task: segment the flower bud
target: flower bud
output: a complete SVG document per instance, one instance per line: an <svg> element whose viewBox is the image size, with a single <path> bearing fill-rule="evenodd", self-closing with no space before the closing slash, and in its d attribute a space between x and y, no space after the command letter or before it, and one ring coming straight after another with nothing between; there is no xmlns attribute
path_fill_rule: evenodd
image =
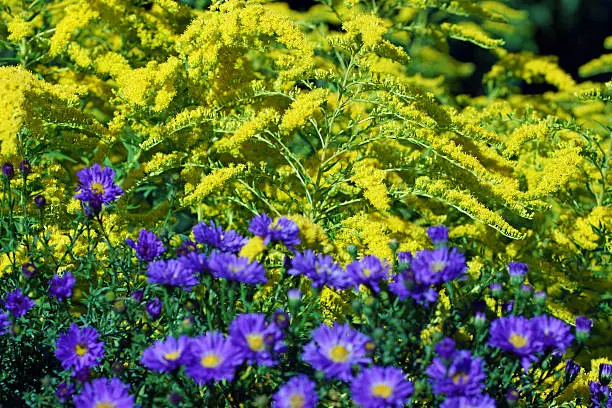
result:
<svg viewBox="0 0 612 408"><path fill-rule="evenodd" d="M578 375L580 371L581 367L574 361L569 359L566 361L565 378L565 384L569 384L569 383L573 382Z"/></svg>
<svg viewBox="0 0 612 408"><path fill-rule="evenodd" d="M162 303L159 298L155 298L147 302L145 309L146 311L153 320L157 319L161 314L162 308Z"/></svg>
<svg viewBox="0 0 612 408"><path fill-rule="evenodd" d="M295 288L291 289L290 288L287 292L288 301L290 305L295 306L299 305L301 302L302 293L299 289Z"/></svg>
<svg viewBox="0 0 612 408"><path fill-rule="evenodd" d="M584 342L589 338L593 323L592 320L584 316L578 316L575 321L576 327L576 339L580 342Z"/></svg>
<svg viewBox="0 0 612 408"><path fill-rule="evenodd" d="M492 283L489 287L492 296L498 298L502 295L503 291L503 288L501 284L499 283Z"/></svg>
<svg viewBox="0 0 612 408"><path fill-rule="evenodd" d="M31 166L28 160L27 159L23 159L18 166L23 176L27 177L31 172Z"/></svg>
<svg viewBox="0 0 612 408"><path fill-rule="evenodd" d="M509 262L508 265L508 271L510 276L510 280L513 285L518 285L524 282L524 281L528 267L526 264L519 262Z"/></svg>
<svg viewBox="0 0 612 408"><path fill-rule="evenodd" d="M46 198L42 195L40 194L35 196L34 201L35 205L42 209L45 207L46 203Z"/></svg>
<svg viewBox="0 0 612 408"><path fill-rule="evenodd" d="M15 177L15 172L14 167L11 162L7 162L3 164L2 168L2 172L7 179L10 180Z"/></svg>
<svg viewBox="0 0 612 408"><path fill-rule="evenodd" d="M485 327L487 322L486 315L484 312L476 312L475 316L474 317L474 325L477 329L481 329Z"/></svg>
<svg viewBox="0 0 612 408"><path fill-rule="evenodd" d="M132 292L131 297L133 300L139 303L142 301L144 293L144 289L139 289Z"/></svg>
<svg viewBox="0 0 612 408"><path fill-rule="evenodd" d="M114 301L113 306L113 310L118 313L121 313L125 311L126 309L126 305L123 299L118 299Z"/></svg>
<svg viewBox="0 0 612 408"><path fill-rule="evenodd" d="M612 364L602 363L599 368L599 379L600 383L606 386L609 384L612 379Z"/></svg>
<svg viewBox="0 0 612 408"><path fill-rule="evenodd" d="M542 291L538 291L534 293L534 300L537 306L544 306L546 302L547 296L548 295L544 292Z"/></svg>

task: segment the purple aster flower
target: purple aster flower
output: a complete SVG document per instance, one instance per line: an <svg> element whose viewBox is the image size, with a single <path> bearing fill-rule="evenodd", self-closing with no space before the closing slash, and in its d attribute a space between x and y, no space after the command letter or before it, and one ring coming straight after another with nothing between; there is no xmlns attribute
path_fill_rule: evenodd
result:
<svg viewBox="0 0 612 408"><path fill-rule="evenodd" d="M208 258L205 254L200 252L192 251L179 257L177 260L182 264L183 268L190 270L196 275L198 275L206 271L208 266L207 262Z"/></svg>
<svg viewBox="0 0 612 408"><path fill-rule="evenodd" d="M574 381L575 379L578 375L581 369L580 365L579 365L574 361L569 359L566 361L565 376L565 383L568 384Z"/></svg>
<svg viewBox="0 0 612 408"><path fill-rule="evenodd" d="M137 258L142 261L150 261L165 252L165 248L161 240L156 235L154 232L150 232L143 228L139 233L137 242L129 238L125 240L126 244L135 250Z"/></svg>
<svg viewBox="0 0 612 408"><path fill-rule="evenodd" d="M229 339L241 355L241 358L246 359L248 364L252 364L256 363L265 366L272 366L277 364L276 357L285 351L286 347L283 342L283 333L276 325L267 323L263 314L255 313L238 315L232 322L229 327Z"/></svg>
<svg viewBox="0 0 612 408"><path fill-rule="evenodd" d="M352 399L360 406L366 408L386 408L403 407L408 401L414 390L412 382L406 380L402 370L392 367L382 367L374 366L365 369L352 381L351 388Z"/></svg>
<svg viewBox="0 0 612 408"><path fill-rule="evenodd" d="M312 332L312 336L313 340L306 345L303 350L302 359L316 369L324 372L327 378L331 378L336 377L346 381L350 380L352 376L352 366L356 364L364 365L371 362L371 358L367 355L366 344L370 342L369 337L352 329L348 324L340 325L336 323L332 328L323 324Z"/></svg>
<svg viewBox="0 0 612 408"><path fill-rule="evenodd" d="M30 163L27 159L23 159L19 164L18 167L22 174L26 177L31 173L32 168Z"/></svg>
<svg viewBox="0 0 612 408"><path fill-rule="evenodd" d="M10 312L17 318L24 316L34 305L34 301L27 296L23 294L20 288L18 288L9 293L8 291L5 302L4 307Z"/></svg>
<svg viewBox="0 0 612 408"><path fill-rule="evenodd" d="M514 388L512 388L506 392L506 402L507 402L509 406L514 406L518 400L520 395L519 396L519 392Z"/></svg>
<svg viewBox="0 0 612 408"><path fill-rule="evenodd" d="M256 261L250 262L249 258L245 257L239 257L233 254L220 253L214 252L209 255L208 267L211 271L212 275L219 278L241 282L249 284L267 283L264 267Z"/></svg>
<svg viewBox="0 0 612 408"><path fill-rule="evenodd" d="M117 378L107 379L109 378L98 378L89 383L85 384L81 393L73 398L74 402L76 408L134 408L134 397L129 394L129 386L124 384Z"/></svg>
<svg viewBox="0 0 612 408"><path fill-rule="evenodd" d="M484 381L486 377L483 367L484 361L478 357L472 357L471 352L466 350L461 350L456 352L452 360L448 366L447 361L440 358L435 358L426 370L431 380L432 387L435 394L444 394L447 396L474 396L479 395L484 387Z"/></svg>
<svg viewBox="0 0 612 408"><path fill-rule="evenodd" d="M276 309L278 310L275 310L272 317L272 321L279 329L283 330L289 327L290 321L290 315L286 312L281 309Z"/></svg>
<svg viewBox="0 0 612 408"><path fill-rule="evenodd" d="M593 381L589 381L591 408L607 408L612 407L612 391L609 386Z"/></svg>
<svg viewBox="0 0 612 408"><path fill-rule="evenodd" d="M315 408L318 400L318 396L316 390L316 384L305 375L303 373L292 378L286 383L280 387L273 397L272 408Z"/></svg>
<svg viewBox="0 0 612 408"><path fill-rule="evenodd" d="M235 370L243 361L240 351L232 343L229 339L224 337L221 333L214 331L191 340L189 348L190 360L185 367L185 371L186 375L192 378L200 385L213 381L220 381L224 379L233 380Z"/></svg>
<svg viewBox="0 0 612 408"><path fill-rule="evenodd" d="M201 222L194 226L192 231L197 242L211 246L218 249L223 252L238 253L246 243L247 239L235 231L231 230L223 231L222 227L215 224L212 220L209 224Z"/></svg>
<svg viewBox="0 0 612 408"><path fill-rule="evenodd" d="M131 298L135 301L139 303L142 302L144 294L144 289L138 289L134 291L133 291L131 295Z"/></svg>
<svg viewBox="0 0 612 408"><path fill-rule="evenodd" d="M583 342L589 337L593 324L592 320L584 316L578 316L575 321L576 331L576 337L579 341Z"/></svg>
<svg viewBox="0 0 612 408"><path fill-rule="evenodd" d="M359 285L362 284L371 288L377 293L381 290L378 284L379 280L388 279L389 266L386 262L382 262L379 258L373 255L369 255L358 261L354 261L347 265L346 270L347 274L350 275L356 290L358 290Z"/></svg>
<svg viewBox="0 0 612 408"><path fill-rule="evenodd" d="M154 261L148 264L147 272L148 280L151 282L163 285L180 287L185 290L189 291L191 288L199 283L197 276L192 269L185 268L183 263L175 259L168 260L162 260Z"/></svg>
<svg viewBox="0 0 612 408"><path fill-rule="evenodd" d="M161 314L163 304L162 303L159 298L156 297L146 303L145 309L146 311L153 320L157 319Z"/></svg>
<svg viewBox="0 0 612 408"><path fill-rule="evenodd" d="M481 395L469 397L462 396L449 398L443 402L440 408L496 408L495 401L489 395L483 394L485 395Z"/></svg>
<svg viewBox="0 0 612 408"><path fill-rule="evenodd" d="M0 310L0 336L6 334L11 329L9 329L11 324L10 315L9 313L4 311Z"/></svg>
<svg viewBox="0 0 612 408"><path fill-rule="evenodd" d="M412 263L412 267L416 281L425 284L437 284L452 280L466 272L466 263L464 255L455 248L440 247L433 250L422 250L417 253Z"/></svg>
<svg viewBox="0 0 612 408"><path fill-rule="evenodd" d="M439 225L437 226L433 226L427 229L426 232L429 237L434 244L439 244L446 243L448 240L449 229L443 225Z"/></svg>
<svg viewBox="0 0 612 408"><path fill-rule="evenodd" d="M599 379L600 383L606 386L609 384L612 379L612 364L605 363L601 363L599 369Z"/></svg>
<svg viewBox="0 0 612 408"><path fill-rule="evenodd" d="M455 341L451 337L446 337L435 346L436 352L440 358L446 360L450 360L454 357L456 349Z"/></svg>
<svg viewBox="0 0 612 408"><path fill-rule="evenodd" d="M92 212L95 214L101 210L103 204L106 205L113 201L117 200L124 192L118 185L114 184L114 172L109 166L103 169L96 163L90 168L85 168L77 172L79 183L77 190L81 192L73 197L79 199L83 204L86 215L90 216Z"/></svg>
<svg viewBox="0 0 612 408"><path fill-rule="evenodd" d="M264 213L262 213L252 218L248 230L257 236L263 238L263 244L266 245L271 242L278 241L291 248L295 245L300 244L299 231L298 225L293 221L285 217L281 217L274 223L271 218Z"/></svg>
<svg viewBox="0 0 612 408"><path fill-rule="evenodd" d="M521 363L525 371L527 371L532 361L536 361L535 353L541 351L542 343L540 342L538 330L530 320L522 316L507 316L495 320L491 323L489 346L496 347L511 352L521 357Z"/></svg>
<svg viewBox="0 0 612 408"><path fill-rule="evenodd" d="M32 263L27 263L22 266L22 274L28 278L32 278L36 274L37 270L36 266Z"/></svg>
<svg viewBox="0 0 612 408"><path fill-rule="evenodd" d="M531 294L533 290L533 286L532 286L528 284L521 284L520 289L523 294Z"/></svg>
<svg viewBox="0 0 612 408"><path fill-rule="evenodd" d="M7 162L3 164L2 168L2 172L7 179L10 180L15 177L15 170L13 164L9 162Z"/></svg>
<svg viewBox="0 0 612 408"><path fill-rule="evenodd" d="M40 194L35 196L34 201L35 205L41 209L42 209L45 207L46 203L46 199L44 195L43 195Z"/></svg>
<svg viewBox="0 0 612 408"><path fill-rule="evenodd" d="M178 257L180 257L196 251L198 250L196 243L188 239L184 241L176 248L175 252Z"/></svg>
<svg viewBox="0 0 612 408"><path fill-rule="evenodd" d="M552 316L541 315L533 318L532 323L539 332L539 339L544 347L549 347L564 352L571 345L574 338L570 326L566 324L562 321Z"/></svg>
<svg viewBox="0 0 612 408"><path fill-rule="evenodd" d="M49 290L49 295L56 298L61 302L66 298L70 298L72 295L72 290L76 280L71 272L65 272L62 277L57 274L56 273L49 282L50 287Z"/></svg>
<svg viewBox="0 0 612 408"><path fill-rule="evenodd" d="M75 388L74 384L68 384L65 382L63 382L58 385L55 395L62 404L66 404L71 398L75 392Z"/></svg>
<svg viewBox="0 0 612 408"><path fill-rule="evenodd" d="M312 280L313 287L318 288L322 288L325 284L333 288L342 290L347 288L352 285L352 280L350 275L346 273L338 263L334 262L332 257L328 255L316 254L311 249L307 249L303 252L296 252L291 262L291 268L287 271L291 275L296 275L301 274Z"/></svg>
<svg viewBox="0 0 612 408"><path fill-rule="evenodd" d="M140 363L149 369L160 372L170 372L177 368L181 365L188 361L189 355L187 351L190 339L186 336L181 336L177 339L173 337L168 337L163 341L159 340L155 341L153 345L144 350L141 358Z"/></svg>
<svg viewBox="0 0 612 408"><path fill-rule="evenodd" d="M99 335L96 329L91 327L87 327L79 328L76 324L72 323L67 331L58 337L56 344L56 349L55 354L64 369L71 369L78 371L99 365L104 355L104 343L98 339Z"/></svg>
<svg viewBox="0 0 612 408"><path fill-rule="evenodd" d="M397 295L400 300L403 300L410 297L416 302L426 307L431 303L435 303L438 297L438 292L429 285L420 284L415 281L413 270L407 269L394 277L392 282L389 285L389 290L393 293Z"/></svg>

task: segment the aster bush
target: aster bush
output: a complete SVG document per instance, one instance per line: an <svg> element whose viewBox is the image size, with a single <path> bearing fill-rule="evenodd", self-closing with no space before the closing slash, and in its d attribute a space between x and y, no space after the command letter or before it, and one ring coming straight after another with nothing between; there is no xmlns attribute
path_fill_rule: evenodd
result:
<svg viewBox="0 0 612 408"><path fill-rule="evenodd" d="M388 242L392 257L384 259L350 247L351 260L343 261L306 245L298 225L287 217L273 220L265 214L254 214L245 232L225 228L214 220L197 223L187 232L140 230L137 241L128 238L112 243L108 233L118 193L105 200L102 190L83 195L83 179L75 196L82 204L78 216L72 221L70 243L83 236L90 249L84 253L75 252L74 244L68 244L59 262L45 234L42 210L3 225L36 249L36 256L21 266L16 264L4 277L0 329L1 362L0 401L12 401L15 406L136 407L161 406L386 407L422 406L437 407L506 407L519 403L532 407L569 406L609 406L612 402L609 385L612 374L610 362L601 362L596 378L589 379L587 393L576 392L592 340L592 320L584 316L568 323L551 315L546 296L537 295L527 282L532 272L525 263L512 262L502 269L489 264L487 273L469 274L469 255L448 237L448 229L440 225L428 229L430 245L413 253L399 250L397 241ZM121 191L113 178L100 183L104 191ZM78 174L113 174L96 165ZM92 248L104 245L109 256L99 259ZM10 203L20 196L7 190ZM66 259L72 266L70 272L61 266Z"/></svg>
<svg viewBox="0 0 612 408"><path fill-rule="evenodd" d="M612 255L612 82L575 79L559 67L554 57L538 55L523 47L530 42L527 14L497 0L321 0L309 10L297 11L275 0L0 0L0 406L123 408L180 406L241 407L611 407ZM612 72L609 53L582 66L582 79ZM481 95L459 93L466 77L482 78ZM478 56L466 63L454 58L455 47L467 47Z"/></svg>

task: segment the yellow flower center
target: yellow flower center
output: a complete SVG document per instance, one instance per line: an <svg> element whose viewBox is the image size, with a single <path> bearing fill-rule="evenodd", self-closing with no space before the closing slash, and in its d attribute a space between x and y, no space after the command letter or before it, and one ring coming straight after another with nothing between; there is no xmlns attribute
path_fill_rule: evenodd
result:
<svg viewBox="0 0 612 408"><path fill-rule="evenodd" d="M455 385L462 383L464 384L468 382L469 378L469 377L466 373L462 372L460 372L452 376L452 380Z"/></svg>
<svg viewBox="0 0 612 408"><path fill-rule="evenodd" d="M387 398L391 395L393 391L393 387L385 383L377 383L379 384L374 384L371 389L372 395L378 397Z"/></svg>
<svg viewBox="0 0 612 408"><path fill-rule="evenodd" d="M222 360L221 359L217 354L211 353L201 358L201 365L207 368L213 368L219 366Z"/></svg>
<svg viewBox="0 0 612 408"><path fill-rule="evenodd" d="M431 263L430 268L431 271L436 273L441 271L445 268L446 264L444 261L435 261Z"/></svg>
<svg viewBox="0 0 612 408"><path fill-rule="evenodd" d="M176 350L176 351L165 353L163 357L164 357L165 360L169 361L173 361L177 360L180 356L181 354L180 350Z"/></svg>
<svg viewBox="0 0 612 408"><path fill-rule="evenodd" d="M371 273L371 272L368 268L364 268L363 271L364 276L366 277L370 277Z"/></svg>
<svg viewBox="0 0 612 408"><path fill-rule="evenodd" d="M510 336L509 341L515 348L519 349L524 347L528 344L528 340L524 337L515 333L514 333Z"/></svg>
<svg viewBox="0 0 612 408"><path fill-rule="evenodd" d="M87 348L85 345L81 344L77 344L75 347L75 351L77 355L82 356L87 352Z"/></svg>
<svg viewBox="0 0 612 408"><path fill-rule="evenodd" d="M240 267L236 266L229 266L228 269L234 274L240 271L241 269Z"/></svg>
<svg viewBox="0 0 612 408"><path fill-rule="evenodd" d="M91 190L92 190L94 194L99 195L103 194L105 190L104 191L104 187L102 184L95 182L91 184Z"/></svg>
<svg viewBox="0 0 612 408"><path fill-rule="evenodd" d="M305 398L303 394L299 393L295 393L290 395L289 400L289 404L290 408L303 408L305 405Z"/></svg>
<svg viewBox="0 0 612 408"><path fill-rule="evenodd" d="M350 356L351 355L349 351L345 346L341 345L336 345L330 349L329 356L330 359L335 362L345 362Z"/></svg>
<svg viewBox="0 0 612 408"><path fill-rule="evenodd" d="M256 352L260 351L264 349L264 343L262 334L257 333L253 333L246 336L248 345L251 350Z"/></svg>
<svg viewBox="0 0 612 408"><path fill-rule="evenodd" d="M95 403L94 408L114 408L116 407L116 403L108 401L104 401L102 402L96 402L96 405Z"/></svg>

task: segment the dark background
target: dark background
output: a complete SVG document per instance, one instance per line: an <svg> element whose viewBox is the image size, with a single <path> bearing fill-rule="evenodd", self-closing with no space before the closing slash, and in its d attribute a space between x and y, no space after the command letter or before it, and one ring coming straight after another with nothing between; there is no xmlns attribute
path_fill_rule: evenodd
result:
<svg viewBox="0 0 612 408"><path fill-rule="evenodd" d="M558 57L560 66L575 79L579 81L578 68L585 63L607 52L612 52L604 49L603 42L606 37L612 35L612 0L513 0L504 2L512 7L528 11L532 24L533 44L527 44L527 48L541 55L554 55ZM477 94L482 92L481 78L495 60L473 45L460 42L454 40L451 45L451 55L461 61L477 61L477 70L473 76L462 81L462 92ZM306 10L317 2L309 0L290 0L288 5L297 10ZM525 92L540 92L547 89L546 86L526 86ZM600 81L610 80L610 75L602 75L588 79Z"/></svg>

